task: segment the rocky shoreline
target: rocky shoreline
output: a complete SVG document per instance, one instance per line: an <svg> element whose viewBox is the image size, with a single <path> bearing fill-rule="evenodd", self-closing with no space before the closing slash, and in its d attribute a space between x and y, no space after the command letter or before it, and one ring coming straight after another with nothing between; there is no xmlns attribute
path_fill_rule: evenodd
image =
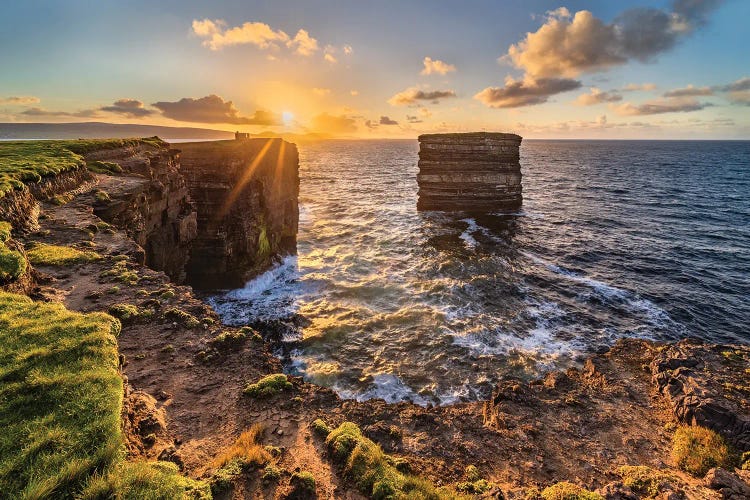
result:
<svg viewBox="0 0 750 500"><path fill-rule="evenodd" d="M427 408L408 403L342 400L332 391L289 376L289 385L262 398L248 396L246 386L283 369L272 353L274 332L224 327L213 310L195 296L191 287L179 285L190 273L182 274L177 262L187 263L181 248L200 236L202 216L188 196L192 180L179 182L177 156L167 148L142 147L104 155L126 171L119 175L76 173L48 182L42 194L3 200L0 215L14 224L13 243L24 250L42 242L96 252L103 258L69 266L36 265L21 284L3 286L38 300L62 302L70 311L107 312L120 318L122 325L118 346L126 389L123 420L130 460L162 460L176 463L185 474L217 484L218 460L253 423L265 426L261 439L279 476L271 480L259 467L248 467L231 476L225 489L217 489L215 498L363 498L363 491L335 460L335 453L315 429L318 418L331 428L353 421L366 438L379 445L393 463L415 475L468 497L519 498L748 498L750 471L724 464L696 476L681 470L673 456L673 439L681 426L700 426L717 432L732 446L734 457L750 449L750 346L716 345L687 339L670 345L634 339L621 340L606 353L591 356L581 367L552 373L531 382L508 380L498 384L490 400ZM551 496L566 488L567 482L600 496ZM302 471L313 475L313 492L301 493L299 485ZM283 236L266 235L279 244L262 257L267 260L284 248ZM72 192L69 202L59 203L53 197ZM258 227L249 219L242 227Z"/></svg>

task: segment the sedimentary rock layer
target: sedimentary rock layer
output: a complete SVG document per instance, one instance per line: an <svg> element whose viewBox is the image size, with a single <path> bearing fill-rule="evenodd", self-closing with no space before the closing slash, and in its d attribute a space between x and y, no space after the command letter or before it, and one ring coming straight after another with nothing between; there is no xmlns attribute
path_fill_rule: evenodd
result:
<svg viewBox="0 0 750 500"><path fill-rule="evenodd" d="M417 208L421 210L451 210L484 211L519 207L522 200L519 149L522 138L514 134L478 132L480 133L430 134L418 136L420 144L418 181L419 187L419 198Z"/></svg>
<svg viewBox="0 0 750 500"><path fill-rule="evenodd" d="M298 153L296 146L280 139L243 140L185 143L179 144L182 175L186 178L191 198L196 205L198 215L197 226L198 234L193 246L187 269L187 279L190 284L202 288L226 288L243 285L246 280L263 271L280 255L296 253L296 238L298 223L298 194L299 190Z"/></svg>

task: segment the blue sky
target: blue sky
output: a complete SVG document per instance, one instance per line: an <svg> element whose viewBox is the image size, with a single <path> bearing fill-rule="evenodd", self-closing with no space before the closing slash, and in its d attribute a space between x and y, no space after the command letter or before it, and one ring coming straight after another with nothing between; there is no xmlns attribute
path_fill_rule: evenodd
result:
<svg viewBox="0 0 750 500"><path fill-rule="evenodd" d="M747 49L750 45L750 1L607 2L391 1L366 2L320 1L182 1L159 2L19 1L3 7L0 28L0 121L102 121L201 126L229 130L311 132L363 137L412 137L427 131L487 129L518 132L527 137L662 138L750 138L750 71ZM427 75L425 57L437 63ZM627 84L647 85L638 90L627 90ZM508 52L515 45L516 58Z"/></svg>

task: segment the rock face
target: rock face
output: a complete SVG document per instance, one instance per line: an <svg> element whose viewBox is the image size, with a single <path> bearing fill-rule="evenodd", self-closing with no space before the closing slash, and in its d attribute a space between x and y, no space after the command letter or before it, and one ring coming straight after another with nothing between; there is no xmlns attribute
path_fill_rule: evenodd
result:
<svg viewBox="0 0 750 500"><path fill-rule="evenodd" d="M185 282L186 275L185 270L197 231L197 216L195 208L189 198L187 186L184 178L179 171L179 157L175 150L143 146L97 151L86 156L87 161L107 161L119 164L127 176L99 176L99 188L107 193L112 202L94 204L94 213L104 220L126 231L129 236L144 249L145 263L153 269L164 271L177 283Z"/></svg>
<svg viewBox="0 0 750 500"><path fill-rule="evenodd" d="M519 149L522 138L514 134L478 132L474 133L428 134L419 136L420 145L418 182L419 186L419 198L417 206L418 210L445 210L486 211L518 208L522 203L521 173L519 159Z"/></svg>
<svg viewBox="0 0 750 500"><path fill-rule="evenodd" d="M197 234L186 270L188 283L202 289L237 287L266 269L279 256L296 253L296 239L298 224L298 197L299 189L298 152L295 145L279 139L246 139L242 140L184 143L179 144L182 175L186 178L190 196L197 207Z"/></svg>

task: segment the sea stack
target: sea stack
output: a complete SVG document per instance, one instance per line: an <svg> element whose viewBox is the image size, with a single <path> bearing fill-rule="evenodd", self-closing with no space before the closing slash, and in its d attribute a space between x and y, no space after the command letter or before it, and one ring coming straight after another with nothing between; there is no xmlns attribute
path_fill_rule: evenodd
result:
<svg viewBox="0 0 750 500"><path fill-rule="evenodd" d="M522 139L519 135L504 133L473 132L468 133L426 134L418 137L420 145L417 181L419 186L417 210L465 211L479 211L483 212L518 208L522 201L521 173L519 159L519 149Z"/></svg>

